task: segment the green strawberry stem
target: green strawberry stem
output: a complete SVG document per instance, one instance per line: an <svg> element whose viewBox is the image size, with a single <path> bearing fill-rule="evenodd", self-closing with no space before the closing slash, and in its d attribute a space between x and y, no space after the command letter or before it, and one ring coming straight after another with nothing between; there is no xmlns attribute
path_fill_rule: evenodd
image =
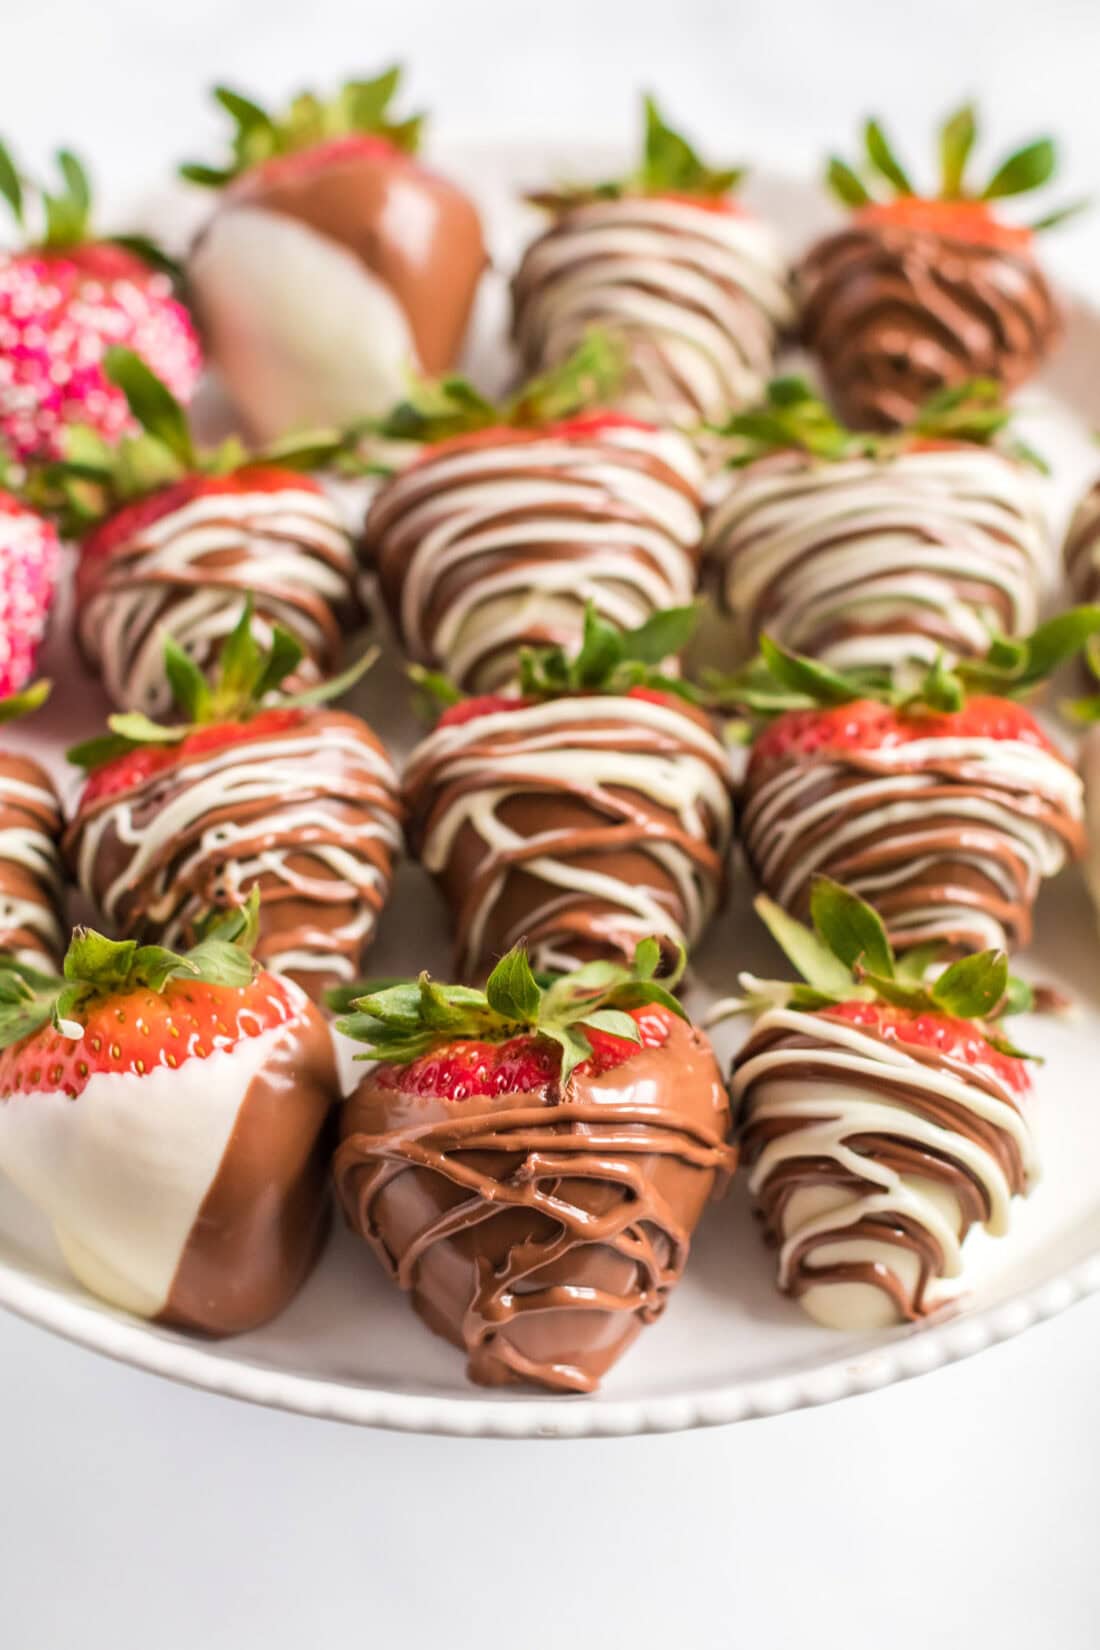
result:
<svg viewBox="0 0 1100 1650"><path fill-rule="evenodd" d="M1050 183L1056 169L1057 155L1054 141L1046 137L1031 141L1003 158L983 185L970 184L967 176L978 135L977 114L972 104L966 104L946 117L937 134L939 176L936 190L929 195L916 188L878 119L867 119L863 129L863 155L855 167L835 155L828 162L826 176L828 187L842 204L858 210L884 197L936 199L947 202L991 202L1032 192ZM1089 202L1080 201L1047 214L1028 227L1037 231L1052 227L1083 209Z"/></svg>
<svg viewBox="0 0 1100 1650"><path fill-rule="evenodd" d="M493 403L465 379L456 375L414 383L407 397L372 427L375 433L387 439L432 443L488 429L505 428L531 429L561 421L588 409L604 406L619 388L625 368L625 348L620 339L592 326L571 355L561 364L534 378L503 402Z"/></svg>
<svg viewBox="0 0 1100 1650"><path fill-rule="evenodd" d="M155 945L139 945L135 940L115 941L85 926L74 929L60 977L45 974L21 963L8 953L0 954L0 1048L6 1048L50 1024L63 1035L77 1040L83 1034L83 1016L91 1003L142 987L161 994L170 981L181 979L237 988L249 985L258 968L250 954L258 932L259 892L254 888L244 906L209 918L201 940L183 955Z"/></svg>
<svg viewBox="0 0 1100 1650"><path fill-rule="evenodd" d="M52 682L47 679L40 679L21 690L0 700L0 723L7 723L34 713L47 701L52 690Z"/></svg>
<svg viewBox="0 0 1100 1650"><path fill-rule="evenodd" d="M27 177L18 167L6 145L0 141L0 194L20 230L26 232L28 198L36 201L43 231L39 239L28 243L28 249L52 253L61 252L96 241L120 246L130 251L151 267L166 272L177 282L180 276L179 267L149 238L136 235L99 235L94 231L92 189L86 169L78 157L67 149L57 150L53 158L60 184L56 189L48 189Z"/></svg>
<svg viewBox="0 0 1100 1650"><path fill-rule="evenodd" d="M620 198L633 195L672 195L695 196L703 201L712 202L734 193L746 175L745 167L714 169L702 160L695 149L682 134L666 122L653 95L648 93L643 98L643 150L636 169L624 177L588 184L565 184L549 190L531 193L526 197L530 203L556 211L595 200Z"/></svg>
<svg viewBox="0 0 1100 1650"><path fill-rule="evenodd" d="M656 977L663 955L660 942L652 936L639 943L631 966L598 960L543 985L532 972L524 945L515 946L494 968L483 991L460 985L439 985L425 971L414 981L354 988L363 994L352 997L346 989L329 995L330 1006L353 1011L335 1024L342 1033L366 1046L359 1059L405 1065L458 1039L502 1042L526 1034L550 1040L561 1049L561 1084L564 1089L575 1067L593 1054L586 1027L640 1043L640 1033L628 1011L655 1002L685 1019L684 1011L672 993L684 973L685 957L681 947L675 967L659 981Z"/></svg>
<svg viewBox="0 0 1100 1650"><path fill-rule="evenodd" d="M56 518L65 533L79 537L123 507L194 474L226 475L249 466L269 465L288 470L311 470L338 462L354 472L361 425L342 430L305 432L265 449L249 450L234 436L210 450L196 446L185 409L144 361L131 350L115 347L106 350L103 364L106 377L122 391L141 433L110 444L88 426L74 425L66 429L64 457L33 466L21 490L31 504Z"/></svg>
<svg viewBox="0 0 1100 1650"><path fill-rule="evenodd" d="M326 101L309 92L301 92L276 116L245 96L225 86L214 87L213 97L234 123L230 159L221 168L198 163L186 163L179 168L181 177L205 187L220 188L252 168L274 158L305 150L342 137L369 135L381 138L403 153L414 154L421 144L424 115L393 120L390 107L400 87L403 69L396 64L372 79L347 81Z"/></svg>
<svg viewBox="0 0 1100 1650"><path fill-rule="evenodd" d="M67 760L90 772L142 745L164 746L181 742L199 726L246 721L267 707L292 708L318 705L345 695L376 661L378 649L368 649L350 668L316 686L293 694L281 693L281 685L302 661L305 652L296 637L279 626L273 626L271 647L264 649L253 632L253 599L246 597L238 623L222 644L216 671L210 681L172 637L166 637L164 647L165 672L184 722L169 726L156 723L141 712L116 713L107 719L110 732L69 748Z"/></svg>
<svg viewBox="0 0 1100 1650"><path fill-rule="evenodd" d="M908 426L889 434L856 431L842 424L805 379L789 376L772 379L761 405L733 414L724 425L711 427L730 442L725 461L735 469L777 452L800 451L826 463L862 458L886 462L905 452L915 441L948 441L991 446L1046 473L1046 462L1022 442L1004 440L1014 412L1004 401L1002 388L993 380L975 379L937 391L922 406Z"/></svg>
<svg viewBox="0 0 1100 1650"><path fill-rule="evenodd" d="M1035 996L1025 982L1010 977L1005 952L993 949L961 958L929 977L944 950L936 945L913 948L900 959L894 955L885 926L875 909L842 885L825 876L816 876L811 893L811 927L796 920L764 894L755 899L755 910L800 976L801 981L763 981L747 973L739 977L744 995L717 1005L717 1017L735 1013L758 1013L776 1006L812 1012L850 1001L882 1002L915 1013L937 1013L972 1022L983 1037L1000 1052L1031 1059L1005 1041L996 1024L1006 1014L1032 1010Z"/></svg>
<svg viewBox="0 0 1100 1650"><path fill-rule="evenodd" d="M843 672L784 648L767 635L760 637L760 654L741 671L725 677L712 671L707 678L707 700L713 707L738 710L765 720L789 711L840 705L869 698L905 711L955 712L961 710L970 694L991 694L1006 698L1021 698L1043 684L1063 662L1077 654L1100 632L1100 605L1087 604L1069 609L1044 624L1026 638L994 637L984 659L962 659L949 664L941 658L919 675L906 668L893 672L870 667Z"/></svg>

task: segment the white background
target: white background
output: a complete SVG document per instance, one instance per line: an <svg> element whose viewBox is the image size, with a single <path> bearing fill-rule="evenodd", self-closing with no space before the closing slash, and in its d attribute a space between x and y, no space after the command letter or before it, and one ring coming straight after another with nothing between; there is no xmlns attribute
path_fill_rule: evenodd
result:
<svg viewBox="0 0 1100 1650"><path fill-rule="evenodd" d="M485 1444L373 1434L246 1409L117 1368L6 1317L0 1323L0 1642L4 1650L311 1650L314 1645L523 1647L629 1645L632 1650L818 1647L822 1650L1094 1650L1100 1640L1100 1300L1017 1341L928 1379L828 1409L696 1436L579 1444ZM373 0L2 0L0 127L32 159L64 140L88 154L111 196L124 201L178 155L206 156L218 132L201 90L214 77L267 97L406 57L416 100L436 109L436 137L627 138L636 84L648 82L715 153L809 171L824 148L850 149L857 116L874 104L914 146L938 111L975 91L1001 144L1051 126L1064 138L1068 194L1098 185L1100 9L1095 0L930 0L902 5L879 0ZM1051 248L1057 266L1099 297L1100 210Z"/></svg>

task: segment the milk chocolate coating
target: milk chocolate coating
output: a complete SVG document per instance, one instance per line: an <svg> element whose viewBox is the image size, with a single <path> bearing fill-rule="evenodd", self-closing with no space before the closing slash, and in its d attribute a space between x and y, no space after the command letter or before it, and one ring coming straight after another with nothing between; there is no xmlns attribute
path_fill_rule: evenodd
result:
<svg viewBox="0 0 1100 1650"><path fill-rule="evenodd" d="M561 969L600 957L629 961L640 939L653 932L675 943L694 944L723 894L730 825L728 759L706 716L691 705L653 706L642 700L609 696L597 700L569 699L437 731L412 752L404 777L410 847L436 877L455 917L457 970L464 979L482 977L501 954L523 937L537 968ZM546 751L552 750L557 766L549 772Z"/></svg>
<svg viewBox="0 0 1100 1650"><path fill-rule="evenodd" d="M216 1177L206 1195L184 1249L159 1322L213 1336L240 1334L267 1322L286 1307L307 1278L321 1252L330 1224L329 1170L332 1142L330 1125L340 1090L331 1035L318 1009L306 1003L303 1017L291 1025L260 1073L249 1084Z"/></svg>
<svg viewBox="0 0 1100 1650"><path fill-rule="evenodd" d="M1077 602L1095 602L1100 596L1100 480L1094 482L1078 503L1069 524L1064 547L1064 561L1067 579L1074 598Z"/></svg>
<svg viewBox="0 0 1100 1650"><path fill-rule="evenodd" d="M737 1158L727 1143L728 1101L710 1045L701 1032L673 1019L667 1044L639 1050L609 1073L573 1077L565 1097L544 1089L525 1094L455 1101L404 1093L369 1072L343 1107L335 1169L337 1191L349 1223L366 1241L431 1329L466 1351L469 1378L488 1386L528 1381L552 1390L591 1392L645 1325L660 1314L687 1261L691 1235L709 1197L721 1189Z"/></svg>
<svg viewBox="0 0 1100 1650"><path fill-rule="evenodd" d="M433 376L456 364L477 285L488 260L478 213L471 200L452 182L396 151L350 154L315 170L287 168L255 169L227 194L226 206L238 201L289 217L345 248L387 286L406 314L416 345L421 370Z"/></svg>
<svg viewBox="0 0 1100 1650"><path fill-rule="evenodd" d="M209 911L241 904L254 885L261 890L260 935L255 954L264 966L293 978L315 999L332 985L354 979L388 893L393 860L400 846L401 812L396 776L381 744L362 720L339 711L310 711L288 729L263 732L216 751L188 756L121 792L101 797L80 810L66 833L65 850L79 884L123 937L137 937L181 949L195 941L201 920Z"/></svg>
<svg viewBox="0 0 1100 1650"><path fill-rule="evenodd" d="M1050 751L1028 755L1035 764L1020 778L1012 770L1019 757L1006 742L989 740L985 761L952 753L950 736L942 738L942 753L914 746L910 757L841 748L750 760L741 798L740 821L746 856L761 887L799 918L807 919L814 874L824 874L842 882L876 906L898 950L933 940L965 952L993 946L1015 950L1031 940L1033 907L1041 879L1084 851L1080 782L1064 759Z"/></svg>
<svg viewBox="0 0 1100 1650"><path fill-rule="evenodd" d="M64 878L59 849L62 825L61 807L50 775L32 758L10 752L0 752L0 951L13 953L18 960L47 972L58 971L67 942L62 923Z"/></svg>
<svg viewBox="0 0 1100 1650"><path fill-rule="evenodd" d="M845 421L857 428L881 428L908 423L922 402L938 390L977 377L996 379L1009 393L1037 371L1062 329L1058 306L1044 274L1029 251L963 241L897 225L854 221L846 228L823 238L810 249L798 272L803 342L820 357L830 395Z"/></svg>

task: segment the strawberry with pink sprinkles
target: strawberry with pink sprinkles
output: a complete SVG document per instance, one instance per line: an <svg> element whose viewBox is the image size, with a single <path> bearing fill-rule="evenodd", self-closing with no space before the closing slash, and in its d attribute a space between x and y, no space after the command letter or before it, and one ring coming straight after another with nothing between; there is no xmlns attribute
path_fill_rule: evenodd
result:
<svg viewBox="0 0 1100 1650"><path fill-rule="evenodd" d="M32 677L37 649L43 637L56 582L60 553L59 539L53 526L10 494L0 490L0 699L20 691Z"/></svg>
<svg viewBox="0 0 1100 1650"><path fill-rule="evenodd" d="M171 277L153 261L157 254L142 241L94 239L90 225L91 192L83 169L73 155L61 150L56 159L64 185L58 195L36 190L46 225L41 241L0 255L0 439L16 458L61 457L65 430L76 422L91 427L110 442L133 427L124 396L103 374L101 362L107 348L124 345L143 358L182 402L191 399L202 367L201 350L188 313L174 295ZM0 144L0 191L21 228L25 227L25 182Z"/></svg>

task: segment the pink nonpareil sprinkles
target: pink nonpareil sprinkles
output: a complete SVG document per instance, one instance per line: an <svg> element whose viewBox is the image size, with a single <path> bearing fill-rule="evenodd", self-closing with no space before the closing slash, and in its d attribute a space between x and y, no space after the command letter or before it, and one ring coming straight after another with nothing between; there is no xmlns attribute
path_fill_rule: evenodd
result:
<svg viewBox="0 0 1100 1650"><path fill-rule="evenodd" d="M53 527L31 512L21 509L0 493L0 698L20 690L32 677L36 651L44 635L58 570L59 544Z"/></svg>
<svg viewBox="0 0 1100 1650"><path fill-rule="evenodd" d="M63 427L78 422L90 425L110 441L132 426L124 396L104 378L100 364L105 348L115 344L132 349L146 361L179 400L187 401L194 391L201 367L201 352L186 310L173 298L168 277L154 271L136 278L93 279L73 261L22 254L0 258L0 437L17 457L36 455L59 456Z"/></svg>

